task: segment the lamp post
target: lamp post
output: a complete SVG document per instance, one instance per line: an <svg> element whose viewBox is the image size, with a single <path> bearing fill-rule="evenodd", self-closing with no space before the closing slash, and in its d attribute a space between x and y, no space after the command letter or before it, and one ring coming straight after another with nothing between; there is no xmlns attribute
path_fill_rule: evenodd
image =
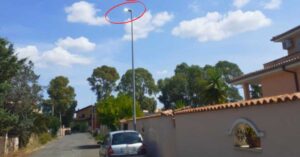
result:
<svg viewBox="0 0 300 157"><path fill-rule="evenodd" d="M135 75L134 58L134 45L133 28L133 11L131 9L127 8L124 9L125 12L129 12L130 13L131 23L130 21L131 25L131 42L132 58L132 78L133 94L133 129L136 130L136 101L135 96L136 98L135 83Z"/></svg>

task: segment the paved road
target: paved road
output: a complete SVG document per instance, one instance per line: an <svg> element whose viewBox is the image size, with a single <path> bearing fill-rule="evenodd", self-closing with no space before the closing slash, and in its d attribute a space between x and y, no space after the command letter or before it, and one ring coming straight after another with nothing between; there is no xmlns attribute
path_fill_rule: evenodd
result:
<svg viewBox="0 0 300 157"><path fill-rule="evenodd" d="M96 143L91 136L87 133L80 133L76 134L68 135L66 136L49 143L45 147L38 151L33 153L30 157L98 157L99 146Z"/></svg>

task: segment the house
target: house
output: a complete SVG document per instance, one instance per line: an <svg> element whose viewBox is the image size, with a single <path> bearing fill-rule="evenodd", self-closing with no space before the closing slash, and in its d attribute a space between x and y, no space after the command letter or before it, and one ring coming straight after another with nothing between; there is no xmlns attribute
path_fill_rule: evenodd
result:
<svg viewBox="0 0 300 157"><path fill-rule="evenodd" d="M94 131L98 129L99 129L99 122L97 118L96 110L94 105L90 105L88 106L83 108L76 111L76 116L75 120L78 121L87 122L88 124L89 131Z"/></svg>
<svg viewBox="0 0 300 157"><path fill-rule="evenodd" d="M288 51L288 55L264 64L264 69L260 70L235 78L231 82L232 84L237 85L242 85L244 92L244 97L246 100L251 99L249 89L249 85L260 85L262 90L262 96L265 97L273 96L277 95L290 93L299 92L300 66L300 25L294 28L272 38L271 41L276 42L282 43L283 49Z"/></svg>

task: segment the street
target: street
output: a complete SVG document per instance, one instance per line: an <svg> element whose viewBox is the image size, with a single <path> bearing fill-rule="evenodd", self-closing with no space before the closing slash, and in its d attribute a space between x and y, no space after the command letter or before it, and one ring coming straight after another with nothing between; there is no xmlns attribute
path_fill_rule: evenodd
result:
<svg viewBox="0 0 300 157"><path fill-rule="evenodd" d="M45 147L37 151L30 155L30 157L98 157L99 146L97 145L95 141L91 136L90 134L86 133L75 133L77 134L68 135L66 136L49 143L49 144L45 145Z"/></svg>

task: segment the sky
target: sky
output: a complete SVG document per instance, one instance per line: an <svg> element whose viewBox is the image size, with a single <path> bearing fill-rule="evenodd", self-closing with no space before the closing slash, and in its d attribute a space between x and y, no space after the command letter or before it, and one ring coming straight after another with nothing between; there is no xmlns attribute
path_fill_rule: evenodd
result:
<svg viewBox="0 0 300 157"><path fill-rule="evenodd" d="M140 0L147 6L147 11L143 17L134 22L135 50L135 61L136 67L142 67L148 69L156 80L172 76L176 65L185 62L190 65L196 65L203 66L207 64L214 64L221 60L226 60L238 64L242 71L246 73L261 69L263 64L287 54L278 43L273 43L269 40L274 36L299 25L298 19L300 14L299 6L300 1L296 0L180 0L173 1L165 0ZM115 5L125 2L125 0L87 0L83 1L73 0L1 0L0 7L0 37L4 37L14 44L17 55L21 58L28 58L35 63L35 72L40 75L40 84L47 87L51 79L60 75L68 77L71 85L75 88L78 105L77 109L96 103L96 94L91 91L87 79L91 75L94 68L104 65L114 66L121 76L131 67L130 25L117 25L108 23L104 17L105 12ZM126 7L131 8L135 17L141 15L143 8L141 4L126 4L115 9L107 16L112 21L127 21L130 16L122 10Z"/></svg>

